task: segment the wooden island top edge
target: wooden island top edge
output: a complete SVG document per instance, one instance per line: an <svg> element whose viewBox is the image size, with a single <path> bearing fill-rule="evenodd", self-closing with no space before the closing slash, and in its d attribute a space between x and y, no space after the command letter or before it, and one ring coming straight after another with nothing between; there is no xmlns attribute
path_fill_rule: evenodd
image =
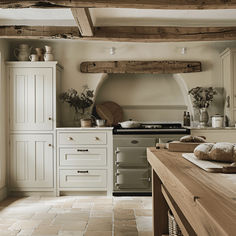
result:
<svg viewBox="0 0 236 236"><path fill-rule="evenodd" d="M236 234L236 174L229 174L209 173L201 169L183 158L182 157L182 153L178 152L170 152L165 149L157 149L153 147L147 149L148 156L148 160L153 169L160 179L163 185L173 197L178 205L189 220L189 222L196 231L197 235L226 235L230 236Z"/></svg>

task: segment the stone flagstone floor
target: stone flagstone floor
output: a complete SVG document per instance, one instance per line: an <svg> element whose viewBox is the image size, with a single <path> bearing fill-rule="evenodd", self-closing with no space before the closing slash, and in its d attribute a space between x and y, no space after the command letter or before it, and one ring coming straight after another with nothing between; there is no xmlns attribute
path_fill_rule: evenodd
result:
<svg viewBox="0 0 236 236"><path fill-rule="evenodd" d="M151 197L86 197L67 196L63 197L38 197L8 198L0 203L0 236L151 236L152 224L152 204Z"/></svg>

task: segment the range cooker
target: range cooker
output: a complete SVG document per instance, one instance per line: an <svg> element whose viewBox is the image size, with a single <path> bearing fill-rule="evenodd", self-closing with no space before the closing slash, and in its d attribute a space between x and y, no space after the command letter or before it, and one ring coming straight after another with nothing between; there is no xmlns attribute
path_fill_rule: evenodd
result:
<svg viewBox="0 0 236 236"><path fill-rule="evenodd" d="M114 151L113 158L113 196L126 195L151 195L151 169L149 164L147 160L147 156L146 151L147 147L152 147L159 143L167 143L171 141L177 140L184 135L189 134L190 130L183 128L180 123L162 123L151 122L147 123L142 123L140 128L123 128L119 125L113 128L113 147Z"/></svg>

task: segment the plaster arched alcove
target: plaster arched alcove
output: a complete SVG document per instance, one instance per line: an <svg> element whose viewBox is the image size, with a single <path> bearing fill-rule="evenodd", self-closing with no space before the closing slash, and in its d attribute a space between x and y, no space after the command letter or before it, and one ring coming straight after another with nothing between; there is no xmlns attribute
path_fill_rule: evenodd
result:
<svg viewBox="0 0 236 236"><path fill-rule="evenodd" d="M112 74L104 75L104 73L97 87L95 93L95 103L101 103L107 101L113 101L121 105L124 111L124 120L131 119L142 121L177 121L181 122L183 118L183 111L188 110L192 113L192 108L191 101L188 95L188 89L181 75L165 74Z"/></svg>

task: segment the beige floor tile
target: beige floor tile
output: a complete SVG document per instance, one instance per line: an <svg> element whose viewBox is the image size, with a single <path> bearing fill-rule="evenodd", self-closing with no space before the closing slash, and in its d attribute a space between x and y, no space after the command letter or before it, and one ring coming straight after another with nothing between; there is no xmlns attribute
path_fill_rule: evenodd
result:
<svg viewBox="0 0 236 236"><path fill-rule="evenodd" d="M54 219L57 215L58 214L46 213L38 213L40 214L36 214L30 219L35 220L41 220L50 219Z"/></svg>
<svg viewBox="0 0 236 236"><path fill-rule="evenodd" d="M112 217L112 210L110 209L106 210L92 210L90 216L93 217Z"/></svg>
<svg viewBox="0 0 236 236"><path fill-rule="evenodd" d="M152 236L152 232L138 232L138 236Z"/></svg>
<svg viewBox="0 0 236 236"><path fill-rule="evenodd" d="M61 230L60 232L59 230L58 236L84 236L84 233L80 231L65 231Z"/></svg>
<svg viewBox="0 0 236 236"><path fill-rule="evenodd" d="M63 221L61 222L66 221L73 220L84 221L88 221L89 217L89 214L91 214L87 211L81 211L77 213L71 213L59 214L55 217L55 221Z"/></svg>
<svg viewBox="0 0 236 236"><path fill-rule="evenodd" d="M46 225L39 227L36 229L34 231L32 235L33 236L44 236L48 235L52 236L53 234L53 236L58 234L58 233L61 228L61 226L44 226Z"/></svg>
<svg viewBox="0 0 236 236"><path fill-rule="evenodd" d="M114 219L117 220L135 220L134 211L135 210L129 209L116 209L118 208L114 209Z"/></svg>
<svg viewBox="0 0 236 236"><path fill-rule="evenodd" d="M114 225L115 235L121 235L126 233L130 233L130 235L137 235L138 230L137 232L136 221L134 220L115 220Z"/></svg>
<svg viewBox="0 0 236 236"><path fill-rule="evenodd" d="M87 231L112 231L112 218L108 217L91 217L88 222L88 226Z"/></svg>
<svg viewBox="0 0 236 236"><path fill-rule="evenodd" d="M94 231L96 232L92 231L88 231L83 235L86 236L112 236L112 231Z"/></svg>
<svg viewBox="0 0 236 236"><path fill-rule="evenodd" d="M32 230L22 230L16 235L19 236L31 236L34 230L30 229Z"/></svg>
<svg viewBox="0 0 236 236"><path fill-rule="evenodd" d="M152 217L148 216L139 216L137 217L136 218L136 219L138 231L152 231Z"/></svg>
<svg viewBox="0 0 236 236"><path fill-rule="evenodd" d="M41 221L39 220L19 220L17 221L8 229L13 230L28 230L32 229L37 228Z"/></svg>
<svg viewBox="0 0 236 236"><path fill-rule="evenodd" d="M134 232L132 231L128 232L130 231L122 232L115 231L114 236L138 236L138 232Z"/></svg>
<svg viewBox="0 0 236 236"><path fill-rule="evenodd" d="M152 216L152 209L135 209L135 215L138 216Z"/></svg>
<svg viewBox="0 0 236 236"><path fill-rule="evenodd" d="M17 235L19 232L19 230L15 231L9 230L0 230L0 235L3 236L17 236Z"/></svg>
<svg viewBox="0 0 236 236"><path fill-rule="evenodd" d="M63 225L62 224L61 230L66 231L84 231L88 223L83 221L79 221L75 220L77 221L72 221L67 223Z"/></svg>

